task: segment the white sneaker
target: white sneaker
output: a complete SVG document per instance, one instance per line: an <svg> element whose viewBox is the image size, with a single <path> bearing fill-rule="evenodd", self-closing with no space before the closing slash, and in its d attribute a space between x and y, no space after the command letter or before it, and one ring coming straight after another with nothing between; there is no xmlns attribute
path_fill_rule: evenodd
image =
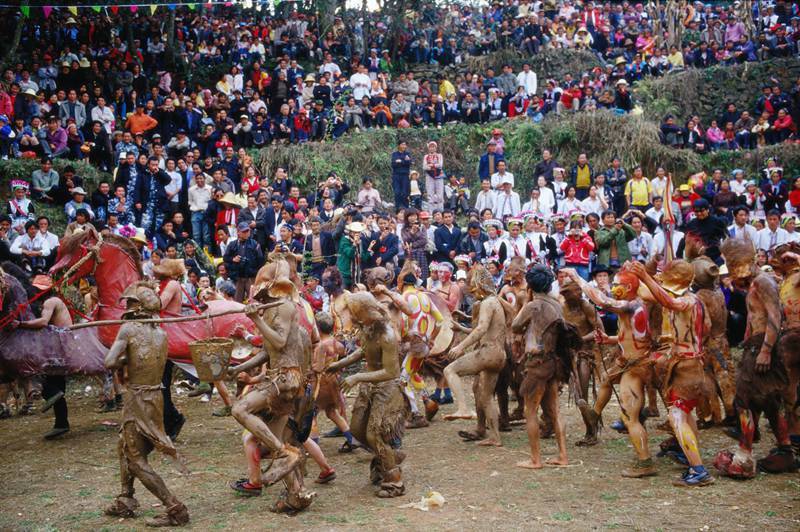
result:
<svg viewBox="0 0 800 532"><path fill-rule="evenodd" d="M211 402L210 401L211 399L209 394L203 394L200 399L200 402L205 403Z"/></svg>

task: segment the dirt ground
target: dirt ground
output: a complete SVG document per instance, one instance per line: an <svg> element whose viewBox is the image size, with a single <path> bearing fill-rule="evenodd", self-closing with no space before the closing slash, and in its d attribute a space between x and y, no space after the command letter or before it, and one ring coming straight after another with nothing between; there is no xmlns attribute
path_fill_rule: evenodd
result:
<svg viewBox="0 0 800 532"><path fill-rule="evenodd" d="M455 430L471 427L468 421L446 422L438 418L429 428L408 431L403 443L408 455L404 468L407 495L389 500L375 498L367 477L370 455L362 450L343 455L336 452L341 439L323 439L321 445L339 475L331 485L319 486L312 482L320 470L309 461L307 483L317 491L317 499L309 510L296 517L276 516L267 510L281 488L275 485L258 498L239 497L226 486L229 480L244 477L245 466L240 443L241 430L233 419L210 416L219 399L208 405L182 394L175 400L188 419L176 446L186 459L192 474L182 477L171 463L156 453L152 462L174 492L189 507L192 530L275 529L289 527L295 530L342 530L360 526L381 530L528 530L546 528L574 529L711 530L800 530L800 474L770 476L762 474L747 483L720 479L713 486L691 490L673 487L669 481L682 471L666 459L657 459L659 476L638 480L620 478L619 471L632 460L632 450L625 436L606 429L598 446L586 449L573 446L583 431L576 407L565 405L571 466L532 471L515 468L514 463L527 455L527 437L522 425L503 435L504 448L482 448L460 441ZM160 512L157 501L137 481L137 494L142 506L139 519L119 520L104 516L102 510L118 492L117 429L101 423L118 419L116 414L96 414L97 398L84 392L85 381L70 386L71 433L59 441L47 442L40 438L52 425L51 413L0 420L0 530L127 530L144 528L144 518ZM403 504L419 500L430 488L439 491L447 501L443 508L425 513L415 509L398 509ZM704 460L710 462L717 450L734 443L715 428L701 433ZM648 420L652 450L667 435L654 429L658 421ZM773 441L762 422L763 441L757 446L757 456L765 455ZM607 426L619 412L614 398L604 414ZM551 439L543 444L544 455L555 455L555 442ZM325 418L321 429L328 430L332 425Z"/></svg>

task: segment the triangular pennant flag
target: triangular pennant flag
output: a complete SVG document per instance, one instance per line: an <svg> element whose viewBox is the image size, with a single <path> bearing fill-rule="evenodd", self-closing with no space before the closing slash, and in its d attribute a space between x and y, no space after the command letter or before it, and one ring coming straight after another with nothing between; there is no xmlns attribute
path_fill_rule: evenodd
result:
<svg viewBox="0 0 800 532"><path fill-rule="evenodd" d="M211 3L206 3L205 6L207 9L211 9L213 6L213 4Z"/></svg>
<svg viewBox="0 0 800 532"><path fill-rule="evenodd" d="M150 9L151 15L155 13L157 9L158 6L156 5L149 5Z"/></svg>
<svg viewBox="0 0 800 532"><path fill-rule="evenodd" d="M53 10L53 7L51 6L43 6L43 13L45 18L47 19Z"/></svg>
<svg viewBox="0 0 800 532"><path fill-rule="evenodd" d="M169 4L168 7L169 10L174 11L176 8L176 4Z"/></svg>
<svg viewBox="0 0 800 532"><path fill-rule="evenodd" d="M133 13L137 12L138 8L139 7L135 5L131 5L130 7L130 11Z"/></svg>
<svg viewBox="0 0 800 532"><path fill-rule="evenodd" d="M119 10L119 6L113 5L109 7L110 8L113 14L116 15L117 15Z"/></svg>
<svg viewBox="0 0 800 532"><path fill-rule="evenodd" d="M101 11L102 7L98 5L93 5L92 8L95 12L99 13Z"/></svg>
<svg viewBox="0 0 800 532"><path fill-rule="evenodd" d="M68 9L68 11L72 14L76 16L78 15L78 8L75 6L69 6Z"/></svg>
<svg viewBox="0 0 800 532"><path fill-rule="evenodd" d="M253 3L252 0L244 0L243 3L243 8L248 9L252 8L253 7Z"/></svg>
<svg viewBox="0 0 800 532"><path fill-rule="evenodd" d="M189 10L194 11L196 8L196 4L192 3L191 3L187 5L187 6Z"/></svg>
<svg viewBox="0 0 800 532"><path fill-rule="evenodd" d="M227 7L229 7L233 5L233 2L228 1L227 3L226 1L224 5Z"/></svg>
<svg viewBox="0 0 800 532"><path fill-rule="evenodd" d="M21 14L22 12L23 17L28 18L30 15L30 6L21 6L20 8Z"/></svg>

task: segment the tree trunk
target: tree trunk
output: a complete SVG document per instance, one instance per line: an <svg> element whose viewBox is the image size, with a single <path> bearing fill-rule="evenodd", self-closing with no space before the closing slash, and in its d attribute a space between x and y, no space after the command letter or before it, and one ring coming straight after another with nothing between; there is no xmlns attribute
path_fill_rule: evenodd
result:
<svg viewBox="0 0 800 532"><path fill-rule="evenodd" d="M174 9L170 9L168 12L168 18L166 24L166 31L167 37L164 60L166 69L170 70L174 70L176 63L175 38L175 22L176 14Z"/></svg>
<svg viewBox="0 0 800 532"><path fill-rule="evenodd" d="M14 31L9 48L8 48L0 61L3 69L5 69L8 62L12 60L15 55L20 43L25 19L20 10L16 23ZM26 6L29 4L29 0L22 0L21 6Z"/></svg>

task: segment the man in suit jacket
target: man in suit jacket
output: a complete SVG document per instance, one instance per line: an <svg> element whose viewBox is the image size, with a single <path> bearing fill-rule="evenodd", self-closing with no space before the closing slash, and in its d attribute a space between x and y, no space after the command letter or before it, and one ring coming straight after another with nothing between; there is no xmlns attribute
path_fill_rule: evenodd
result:
<svg viewBox="0 0 800 532"><path fill-rule="evenodd" d="M262 249L267 249L266 244L267 240L266 225L266 212L264 208L257 203L255 194L249 194L247 201L247 207L240 211L238 217L239 222L247 222L251 229L251 234Z"/></svg>
<svg viewBox="0 0 800 532"><path fill-rule="evenodd" d="M476 221L471 221L468 225L467 232L462 237L458 246L458 254L462 254L469 255L474 262L481 260L487 257L487 253L485 248L484 243L488 241L488 235L482 231L480 223Z"/></svg>
<svg viewBox="0 0 800 532"><path fill-rule="evenodd" d="M70 90L68 94L67 100L62 103L59 108L59 117L62 127L66 127L69 119L74 119L78 129L83 129L87 119L85 105L77 100L77 92L74 90Z"/></svg>
<svg viewBox="0 0 800 532"><path fill-rule="evenodd" d="M306 237L304 251L311 253L310 266L310 275L321 280L322 274L325 268L335 264L336 260L336 248L333 237L330 232L322 231L322 221L317 217L313 217L309 219L311 234Z"/></svg>
<svg viewBox="0 0 800 532"><path fill-rule="evenodd" d="M461 231L459 227L454 224L454 216L453 212L448 210L443 213L443 224L434 231L434 239L436 251L436 261L452 262L452 260L458 253L458 245L461 238Z"/></svg>
<svg viewBox="0 0 800 532"><path fill-rule="evenodd" d="M271 201L271 207L266 208L264 216L265 220L265 227L266 247L262 249L268 252L273 250L277 239L276 232L277 228L282 221L282 217L283 201L282 196L273 194Z"/></svg>
<svg viewBox="0 0 800 532"><path fill-rule="evenodd" d="M368 267L383 266L392 272L394 269L394 259L399 252L399 237L389 229L389 219L387 215L383 214L378 217L378 231L373 233L367 242L370 253L368 261Z"/></svg>

